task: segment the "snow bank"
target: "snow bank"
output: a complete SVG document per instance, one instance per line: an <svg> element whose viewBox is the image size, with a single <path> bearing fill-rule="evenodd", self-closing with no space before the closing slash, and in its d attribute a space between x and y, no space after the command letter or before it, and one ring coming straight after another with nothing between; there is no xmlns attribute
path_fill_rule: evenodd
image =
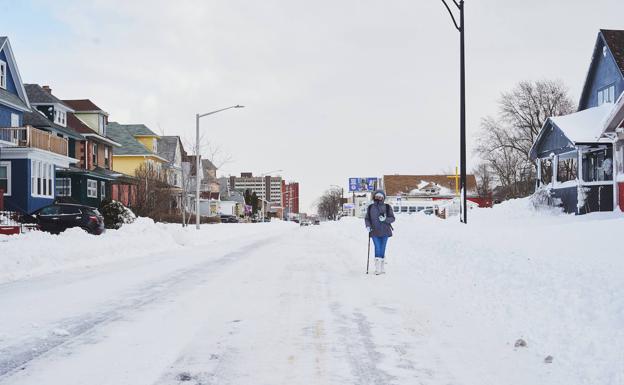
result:
<svg viewBox="0 0 624 385"><path fill-rule="evenodd" d="M567 215L557 211L535 209L529 199L518 199L501 204L492 209L476 209L469 212L467 225L461 224L456 218L444 221L432 216L398 216L395 225L395 235L388 245L388 284L393 288L380 292L384 302L393 303L404 297L420 308L419 322L428 325L448 347L445 351L445 363L456 373L461 373L460 382L467 384L501 383L512 384L607 384L624 383L621 360L624 349L624 279L624 260L618 240L624 227L624 216L620 213L597 213L583 216ZM336 229L347 237L355 231L363 231L361 221L351 221ZM527 341L527 347L514 347L518 338ZM545 362L546 356L552 356L552 363Z"/></svg>
<svg viewBox="0 0 624 385"><path fill-rule="evenodd" d="M243 239L263 232L263 225L244 224L203 225L200 232L193 226L183 228L178 224L161 224L147 218L137 218L134 223L127 224L118 230L108 230L100 236L89 235L80 229L70 229L58 235L37 231L14 236L0 235L0 283L81 267L99 265L125 259L143 257L157 253L169 253L183 255L186 248L202 245L208 246L216 242L225 241L235 238ZM233 227L238 230L233 232Z"/></svg>

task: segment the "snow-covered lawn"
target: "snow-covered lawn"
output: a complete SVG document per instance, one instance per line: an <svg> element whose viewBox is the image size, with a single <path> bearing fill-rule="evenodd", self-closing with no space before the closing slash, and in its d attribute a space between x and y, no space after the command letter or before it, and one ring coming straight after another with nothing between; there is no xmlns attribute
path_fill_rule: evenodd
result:
<svg viewBox="0 0 624 385"><path fill-rule="evenodd" d="M367 236L361 221L353 219L302 228L290 223L207 225L201 231L142 220L97 238L77 231L55 236L40 233L0 238L0 308L5 310L0 318L0 384L417 384L559 384L624 384L624 279L624 262L617 242L624 226L623 214L594 214L580 217L535 212L523 200L469 212L469 225L423 216L398 217L395 236L389 243L387 273L383 276L365 275ZM518 338L527 342L527 347L513 347Z"/></svg>

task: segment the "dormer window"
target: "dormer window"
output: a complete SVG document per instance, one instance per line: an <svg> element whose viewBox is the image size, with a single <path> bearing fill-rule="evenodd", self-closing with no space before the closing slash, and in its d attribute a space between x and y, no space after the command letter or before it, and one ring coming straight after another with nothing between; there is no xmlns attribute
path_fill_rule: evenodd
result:
<svg viewBox="0 0 624 385"><path fill-rule="evenodd" d="M0 60L0 88L6 89L7 87L7 69L6 62Z"/></svg>
<svg viewBox="0 0 624 385"><path fill-rule="evenodd" d="M158 143L156 138L153 138L153 152L156 153L157 153L158 149L157 148L157 143Z"/></svg>

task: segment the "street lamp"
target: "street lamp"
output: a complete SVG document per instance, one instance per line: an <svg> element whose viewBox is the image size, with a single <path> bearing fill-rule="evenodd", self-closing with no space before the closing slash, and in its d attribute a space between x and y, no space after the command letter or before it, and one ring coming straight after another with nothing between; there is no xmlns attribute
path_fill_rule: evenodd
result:
<svg viewBox="0 0 624 385"><path fill-rule="evenodd" d="M200 149L199 126L199 119L203 117L234 108L242 108L245 106L239 105L236 105L228 107L206 113L200 114L196 114L196 146L195 150L196 156L196 192L195 196L196 200L196 229L199 230L200 228L200 217L199 213L200 195L200 185L201 181L200 174Z"/></svg>
<svg viewBox="0 0 624 385"><path fill-rule="evenodd" d="M454 26L460 33L460 189L461 193L460 200L460 221L467 225L467 215L466 196L467 192L466 185L466 126L465 91L465 51L464 36L465 32L464 15L464 0L452 0L455 6L459 9L460 17L460 22L458 24L453 13L446 0L442 0L452 19Z"/></svg>

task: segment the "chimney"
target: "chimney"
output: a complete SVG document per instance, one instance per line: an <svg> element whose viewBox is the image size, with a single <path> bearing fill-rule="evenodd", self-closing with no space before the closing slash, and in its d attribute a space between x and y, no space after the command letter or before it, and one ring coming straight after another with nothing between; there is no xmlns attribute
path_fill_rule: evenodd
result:
<svg viewBox="0 0 624 385"><path fill-rule="evenodd" d="M50 94L52 93L52 89L47 85L43 85L42 88Z"/></svg>

